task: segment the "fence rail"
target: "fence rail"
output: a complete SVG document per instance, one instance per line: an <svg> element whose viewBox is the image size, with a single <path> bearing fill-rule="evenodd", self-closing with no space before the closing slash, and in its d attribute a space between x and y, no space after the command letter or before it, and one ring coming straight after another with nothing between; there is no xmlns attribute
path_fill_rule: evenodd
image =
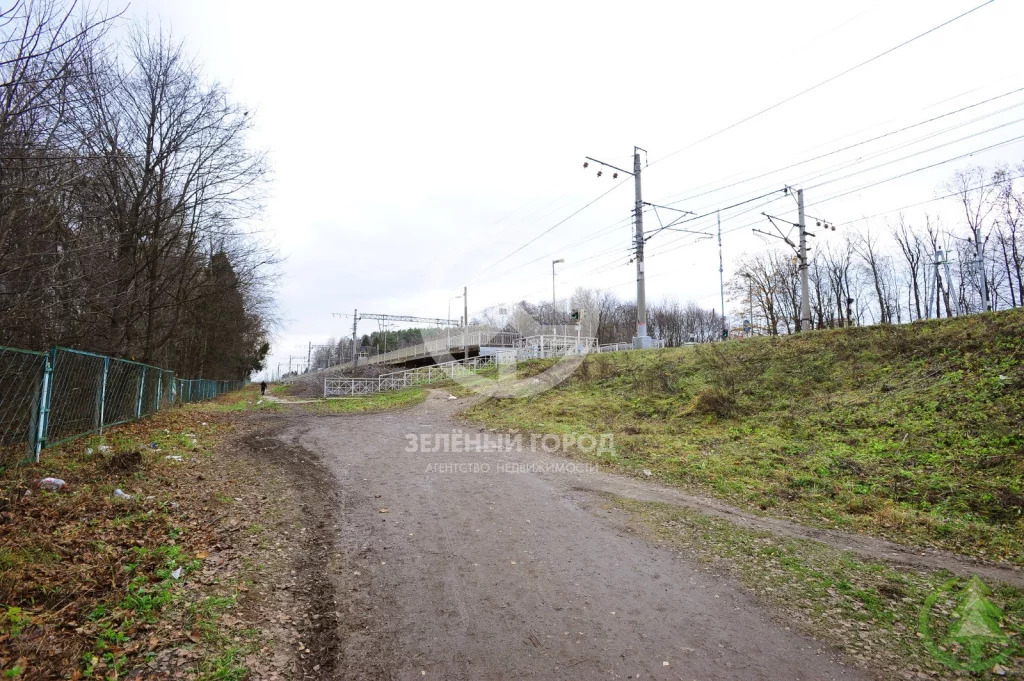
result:
<svg viewBox="0 0 1024 681"><path fill-rule="evenodd" d="M244 382L177 378L172 371L132 361L61 347L42 352L0 347L0 467L28 459L38 461L42 449L91 433L102 433L103 429L131 421L178 404L204 400L241 387Z"/></svg>
<svg viewBox="0 0 1024 681"><path fill-rule="evenodd" d="M332 397L366 395L425 384L475 373L481 369L495 364L491 356L480 356L386 374L373 378L325 377L324 382L324 397Z"/></svg>
<svg viewBox="0 0 1024 681"><path fill-rule="evenodd" d="M518 333L484 329L475 331L466 330L447 334L445 337L431 340L415 345L367 358L363 363L370 364L390 363L470 347L512 347L523 337Z"/></svg>
<svg viewBox="0 0 1024 681"><path fill-rule="evenodd" d="M380 375L376 378L325 377L323 384L324 398L333 397L367 395L414 386L476 373L483 368L529 360L570 355L584 355L598 350L597 338L559 335L542 335L523 337L504 339L511 347L494 344L495 354L472 357Z"/></svg>

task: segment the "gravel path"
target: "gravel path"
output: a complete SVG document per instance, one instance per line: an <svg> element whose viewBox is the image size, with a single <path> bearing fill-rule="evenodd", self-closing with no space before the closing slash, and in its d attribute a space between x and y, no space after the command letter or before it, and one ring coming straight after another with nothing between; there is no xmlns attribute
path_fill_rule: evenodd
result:
<svg viewBox="0 0 1024 681"><path fill-rule="evenodd" d="M331 577L349 611L342 612L336 678L467 679L857 679L862 673L843 664L838 655L777 621L732 583L626 532L620 511L608 512L588 489L602 489L618 478L590 472L543 471L513 472L512 463L544 465L566 460L533 453L409 453L407 434L449 433L461 429L452 416L465 403L436 396L406 411L333 417L294 416L276 437L317 457L338 481L339 573ZM487 464L489 471L473 471L458 464Z"/></svg>

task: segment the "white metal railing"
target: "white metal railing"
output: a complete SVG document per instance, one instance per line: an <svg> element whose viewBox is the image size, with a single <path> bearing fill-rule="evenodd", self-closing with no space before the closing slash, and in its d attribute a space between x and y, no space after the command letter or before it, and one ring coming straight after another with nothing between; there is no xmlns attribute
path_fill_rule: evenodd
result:
<svg viewBox="0 0 1024 681"><path fill-rule="evenodd" d="M516 342L522 338L521 333L498 331L491 329L479 329L474 331L466 330L448 334L441 338L437 338L423 343L370 357L363 362L367 364L373 364L392 363L414 358L442 353L455 349L471 347L513 347Z"/></svg>
<svg viewBox="0 0 1024 681"><path fill-rule="evenodd" d="M324 377L324 397L354 396L372 394L430 383L440 380L451 379L475 373L481 369L494 364L494 359L490 356L475 357L385 374L375 378L352 378Z"/></svg>
<svg viewBox="0 0 1024 681"><path fill-rule="evenodd" d="M585 355L598 349L596 338L541 334L517 339L515 347L499 351L495 354L473 357L384 374L376 378L358 378L324 377L324 397L334 397L364 395L405 388L473 374L486 367L528 360L573 355Z"/></svg>
<svg viewBox="0 0 1024 681"><path fill-rule="evenodd" d="M603 353L608 352L614 352L631 350L635 349L632 343L612 343L600 345L597 349L597 352ZM666 347L666 341L663 339L652 339L652 349L661 349ZM685 344L689 345L690 343Z"/></svg>
<svg viewBox="0 0 1024 681"><path fill-rule="evenodd" d="M581 337L577 336L541 334L522 338L516 344L517 360L539 359L569 355L582 355L594 351L597 347L597 339L592 337Z"/></svg>
<svg viewBox="0 0 1024 681"><path fill-rule="evenodd" d="M363 364L377 364L399 362L465 347L486 347L501 348L495 354L479 356L385 374L377 378L353 378L324 376L324 397L364 395L413 386L475 372L486 366L569 355L634 350L632 343L617 343L598 345L596 338L553 334L541 334L525 337L518 333L485 329L463 332L365 359ZM665 348L664 339L653 339L653 348Z"/></svg>
<svg viewBox="0 0 1024 681"><path fill-rule="evenodd" d="M324 396L349 396L373 394L379 391L379 381L375 378L369 378L333 377L324 379Z"/></svg>

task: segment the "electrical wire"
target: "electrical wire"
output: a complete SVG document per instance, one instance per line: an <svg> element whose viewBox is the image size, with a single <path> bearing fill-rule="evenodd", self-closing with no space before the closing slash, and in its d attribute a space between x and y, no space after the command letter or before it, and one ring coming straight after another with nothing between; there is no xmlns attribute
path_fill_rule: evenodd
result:
<svg viewBox="0 0 1024 681"><path fill-rule="evenodd" d="M666 205L673 205L690 201L714 193L760 179L844 152L877 141L917 128L1024 91L1024 86L1009 91L931 118L908 125L828 152L740 180L679 199L680 194L661 200ZM966 125L1007 111L1020 106L1024 104L1022 102L962 124Z"/></svg>
<svg viewBox="0 0 1024 681"><path fill-rule="evenodd" d="M531 239L493 263L480 270L470 283L476 283L484 273L489 270L520 252L541 238L567 222L571 219L585 210L626 183L631 178L626 178L569 215L541 232Z"/></svg>
<svg viewBox="0 0 1024 681"><path fill-rule="evenodd" d="M862 191L866 189L900 179L930 169L972 156L979 153L1010 144L1024 139L1024 135L1021 135L931 164L930 164L849 190L844 191L820 200L809 203L807 207L817 206L829 201ZM950 143L946 143L897 159L820 183L806 189L813 189L846 179L909 158L976 136L971 135ZM759 224L761 220L729 229L722 232L723 236L727 234ZM730 220L757 209L753 208L724 218L723 221ZM716 215L717 211L712 211L686 221L687 222ZM653 257L675 249L669 249L649 252L648 257ZM668 246L679 240L673 240L661 245ZM734 206L727 206L719 210L726 210ZM1004 126L996 126L987 132Z"/></svg>
<svg viewBox="0 0 1024 681"><path fill-rule="evenodd" d="M995 2L995 0L986 0L980 4L948 20L894 46L861 62L781 100L698 140L684 147L658 158L649 165L654 164L676 155L697 145L715 138L735 128L774 110L800 97L820 88L884 57L929 35Z"/></svg>
<svg viewBox="0 0 1024 681"><path fill-rule="evenodd" d="M869 216L865 216L839 223L834 224L837 228L850 225L855 223L901 212L910 208L914 208L938 201L959 196L961 192L953 192L944 195L880 212ZM974 191L1000 185L1005 182L1010 182L1024 178L1023 174L1003 178L997 181L988 182L974 187L967 188L966 191Z"/></svg>

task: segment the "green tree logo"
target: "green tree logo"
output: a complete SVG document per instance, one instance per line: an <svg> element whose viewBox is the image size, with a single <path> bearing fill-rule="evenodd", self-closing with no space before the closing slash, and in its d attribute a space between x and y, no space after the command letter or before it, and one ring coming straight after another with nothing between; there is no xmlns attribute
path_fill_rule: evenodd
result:
<svg viewBox="0 0 1024 681"><path fill-rule="evenodd" d="M990 598L992 591L978 576L972 576L956 597L956 603L951 622L946 628L940 644L936 643L936 627L932 617L932 611L937 601L957 584L958 579L952 579L930 595L926 600L919 617L919 628L925 646L936 659L952 669L970 671L982 671L1003 663L1017 651L1010 637L1000 626L1005 614Z"/></svg>

